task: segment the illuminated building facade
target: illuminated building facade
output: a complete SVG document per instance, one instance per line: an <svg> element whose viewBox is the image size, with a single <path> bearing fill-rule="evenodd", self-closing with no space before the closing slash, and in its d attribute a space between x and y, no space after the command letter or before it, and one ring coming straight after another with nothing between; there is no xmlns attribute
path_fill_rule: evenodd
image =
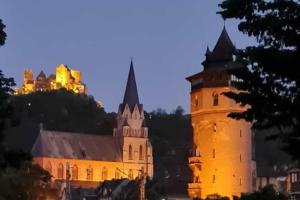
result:
<svg viewBox="0 0 300 200"><path fill-rule="evenodd" d="M28 69L24 71L23 81L23 85L22 88L18 88L15 90L15 94L26 94L37 91L48 91L63 88L76 93L86 93L86 85L82 82L81 77L81 72L79 71L74 70L70 69L65 65L61 64L57 66L55 75L51 74L48 78L42 70L36 78L35 80L33 77L33 73L31 69Z"/></svg>
<svg viewBox="0 0 300 200"><path fill-rule="evenodd" d="M235 47L232 43L224 26L224 28L212 52L207 47L206 60L202 63L204 67L203 71L187 78L191 85L190 101L191 113L191 121L193 129L193 143L194 141L193 154L189 159L189 165L193 172L193 178L192 182L188 184L188 191L190 198L199 197L204 198L218 195L231 197L234 195L238 196L243 192L251 192L255 188L256 166L253 155L253 150L252 146L253 137L251 129L251 124L243 120L236 120L226 117L230 112L240 112L244 110L232 100L221 94L224 92L233 91L236 89L231 85L231 81L234 77L225 71L232 66L237 51Z"/></svg>
<svg viewBox="0 0 300 200"><path fill-rule="evenodd" d="M142 174L153 177L153 166L152 147L148 137L148 128L145 126L143 105L139 103L139 100L134 72L133 64L131 63L126 89L123 101L120 105L117 117L117 126L113 131L112 136L94 135L41 130L39 135L33 147L32 152L34 158L34 162L38 164L51 173L54 181L57 180L66 181L66 170L68 164L70 167L71 181L84 182L93 182L97 184L101 181L115 179L125 178L134 179Z"/></svg>

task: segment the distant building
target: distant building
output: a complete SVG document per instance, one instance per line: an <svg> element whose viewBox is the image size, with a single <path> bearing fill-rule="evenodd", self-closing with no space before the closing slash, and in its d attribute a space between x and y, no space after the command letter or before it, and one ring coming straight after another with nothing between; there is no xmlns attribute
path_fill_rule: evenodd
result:
<svg viewBox="0 0 300 200"><path fill-rule="evenodd" d="M47 91L59 89L64 88L70 91L72 91L76 93L86 93L87 87L86 89L86 85L82 82L81 77L81 72L79 71L74 70L67 68L69 67L63 64L61 64L57 66L55 75L51 74L48 78L43 71L40 72L38 76L34 79L32 70L28 69L24 71L23 82L22 88L16 88L15 90L15 94L28 94L32 92L39 91Z"/></svg>
<svg viewBox="0 0 300 200"><path fill-rule="evenodd" d="M207 48L205 61L202 63L204 67L203 71L186 78L191 84L190 102L191 112L191 121L193 129L194 141L193 154L189 159L189 165L193 172L193 178L192 182L188 184L188 193L191 198L197 197L202 198L218 194L218 195L231 197L234 195L239 196L243 192L250 192L255 189L256 177L256 166L253 155L254 151L252 142L253 140L253 135L251 131L251 124L243 120L235 120L227 117L230 112L241 112L245 110L232 100L222 95L222 93L237 90L232 86L231 81L236 79L232 75L228 74L227 69L233 65L237 51L229 37L225 28L222 32L212 52Z"/></svg>
<svg viewBox="0 0 300 200"><path fill-rule="evenodd" d="M290 170L289 169L288 179L287 177L288 183L287 190L289 195L289 199L292 200L300 200L300 168L294 168Z"/></svg>
<svg viewBox="0 0 300 200"><path fill-rule="evenodd" d="M70 133L53 131L41 130L39 135L33 147L32 152L34 162L38 164L51 173L54 181L64 181L68 178L67 173L67 166L69 166L70 178L71 182L78 182L83 184L90 183L93 185L106 180L126 178L133 180L141 174L153 177L153 166L152 147L148 137L148 128L145 126L143 105L139 101L133 65L131 61L129 74L125 93L123 101L120 105L117 117L117 126L113 131L112 136L92 135L77 133ZM63 85L69 82L62 82L66 78L56 77ZM67 74L67 71L62 72Z"/></svg>

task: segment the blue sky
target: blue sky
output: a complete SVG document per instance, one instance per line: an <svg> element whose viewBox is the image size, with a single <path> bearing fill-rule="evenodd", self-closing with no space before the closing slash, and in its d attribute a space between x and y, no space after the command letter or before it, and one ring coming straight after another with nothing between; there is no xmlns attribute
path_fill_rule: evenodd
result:
<svg viewBox="0 0 300 200"><path fill-rule="evenodd" d="M0 67L7 76L14 77L17 84L21 86L23 71L28 68L32 68L35 76L42 70L48 75L55 72L56 65L63 63L74 69L81 70L83 77L83 81L87 84L88 94L93 95L96 100L103 101L106 111L117 111L118 105L122 101L130 63L130 58L133 58L140 99L147 111L161 108L171 111L180 105L189 113L189 95L190 85L184 78L203 69L201 65L207 45L212 49L223 27L224 22L218 14L220 0L153 0L149 1L141 0L53 0L49 1L27 0L0 0L0 17L7 27L5 30L8 36L6 43L0 50ZM237 21L226 21L226 27L231 38L239 49L255 42L254 38L249 38L237 30Z"/></svg>

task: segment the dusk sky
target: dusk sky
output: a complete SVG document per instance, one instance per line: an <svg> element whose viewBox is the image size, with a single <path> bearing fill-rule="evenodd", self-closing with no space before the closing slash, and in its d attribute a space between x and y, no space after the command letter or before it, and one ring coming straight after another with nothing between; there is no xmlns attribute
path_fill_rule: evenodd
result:
<svg viewBox="0 0 300 200"><path fill-rule="evenodd" d="M6 26L7 40L5 45L0 48L0 68L6 76L13 77L19 87L22 83L23 71L28 68L32 68L35 76L42 70L48 75L54 73L57 65L63 63L73 69L80 70L88 89L88 94L103 102L106 111L116 111L123 98L131 57L133 59L140 100L144 105L144 110L151 111L160 107L172 112L179 104L189 113L189 96L190 84L184 79L188 76L198 72L202 69L201 63L204 59L205 50L208 44L212 50L220 34L224 23L220 15L216 14L220 0L153 0L149 1L137 0L52 0L48 1L28 0L0 0L0 17ZM237 21L226 21L227 30L232 40L238 48L242 48L256 41L237 31Z"/></svg>

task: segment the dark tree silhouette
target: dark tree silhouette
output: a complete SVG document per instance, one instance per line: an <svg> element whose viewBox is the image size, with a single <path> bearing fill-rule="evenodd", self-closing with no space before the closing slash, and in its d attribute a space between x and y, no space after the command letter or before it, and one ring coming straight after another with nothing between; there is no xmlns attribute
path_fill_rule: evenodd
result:
<svg viewBox="0 0 300 200"><path fill-rule="evenodd" d="M300 74L298 69L300 61L300 6L299 1L289 0L272 1L262 0L225 0L220 4L221 10L219 13L226 19L234 18L240 20L238 28L241 32L257 38L258 45L248 47L244 50L240 51L234 68L229 69L230 72L242 81L235 81L233 82L240 92L231 92L224 94L233 99L238 103L244 106L248 106L245 112L239 113L231 113L230 116L237 119L245 119L253 122L253 127L259 129L266 129L272 127L278 127L279 133L269 138L278 138L282 140L284 144L283 149L287 151L296 160L300 161L300 152L298 148L300 144L300 128L299 124L300 116Z"/></svg>

